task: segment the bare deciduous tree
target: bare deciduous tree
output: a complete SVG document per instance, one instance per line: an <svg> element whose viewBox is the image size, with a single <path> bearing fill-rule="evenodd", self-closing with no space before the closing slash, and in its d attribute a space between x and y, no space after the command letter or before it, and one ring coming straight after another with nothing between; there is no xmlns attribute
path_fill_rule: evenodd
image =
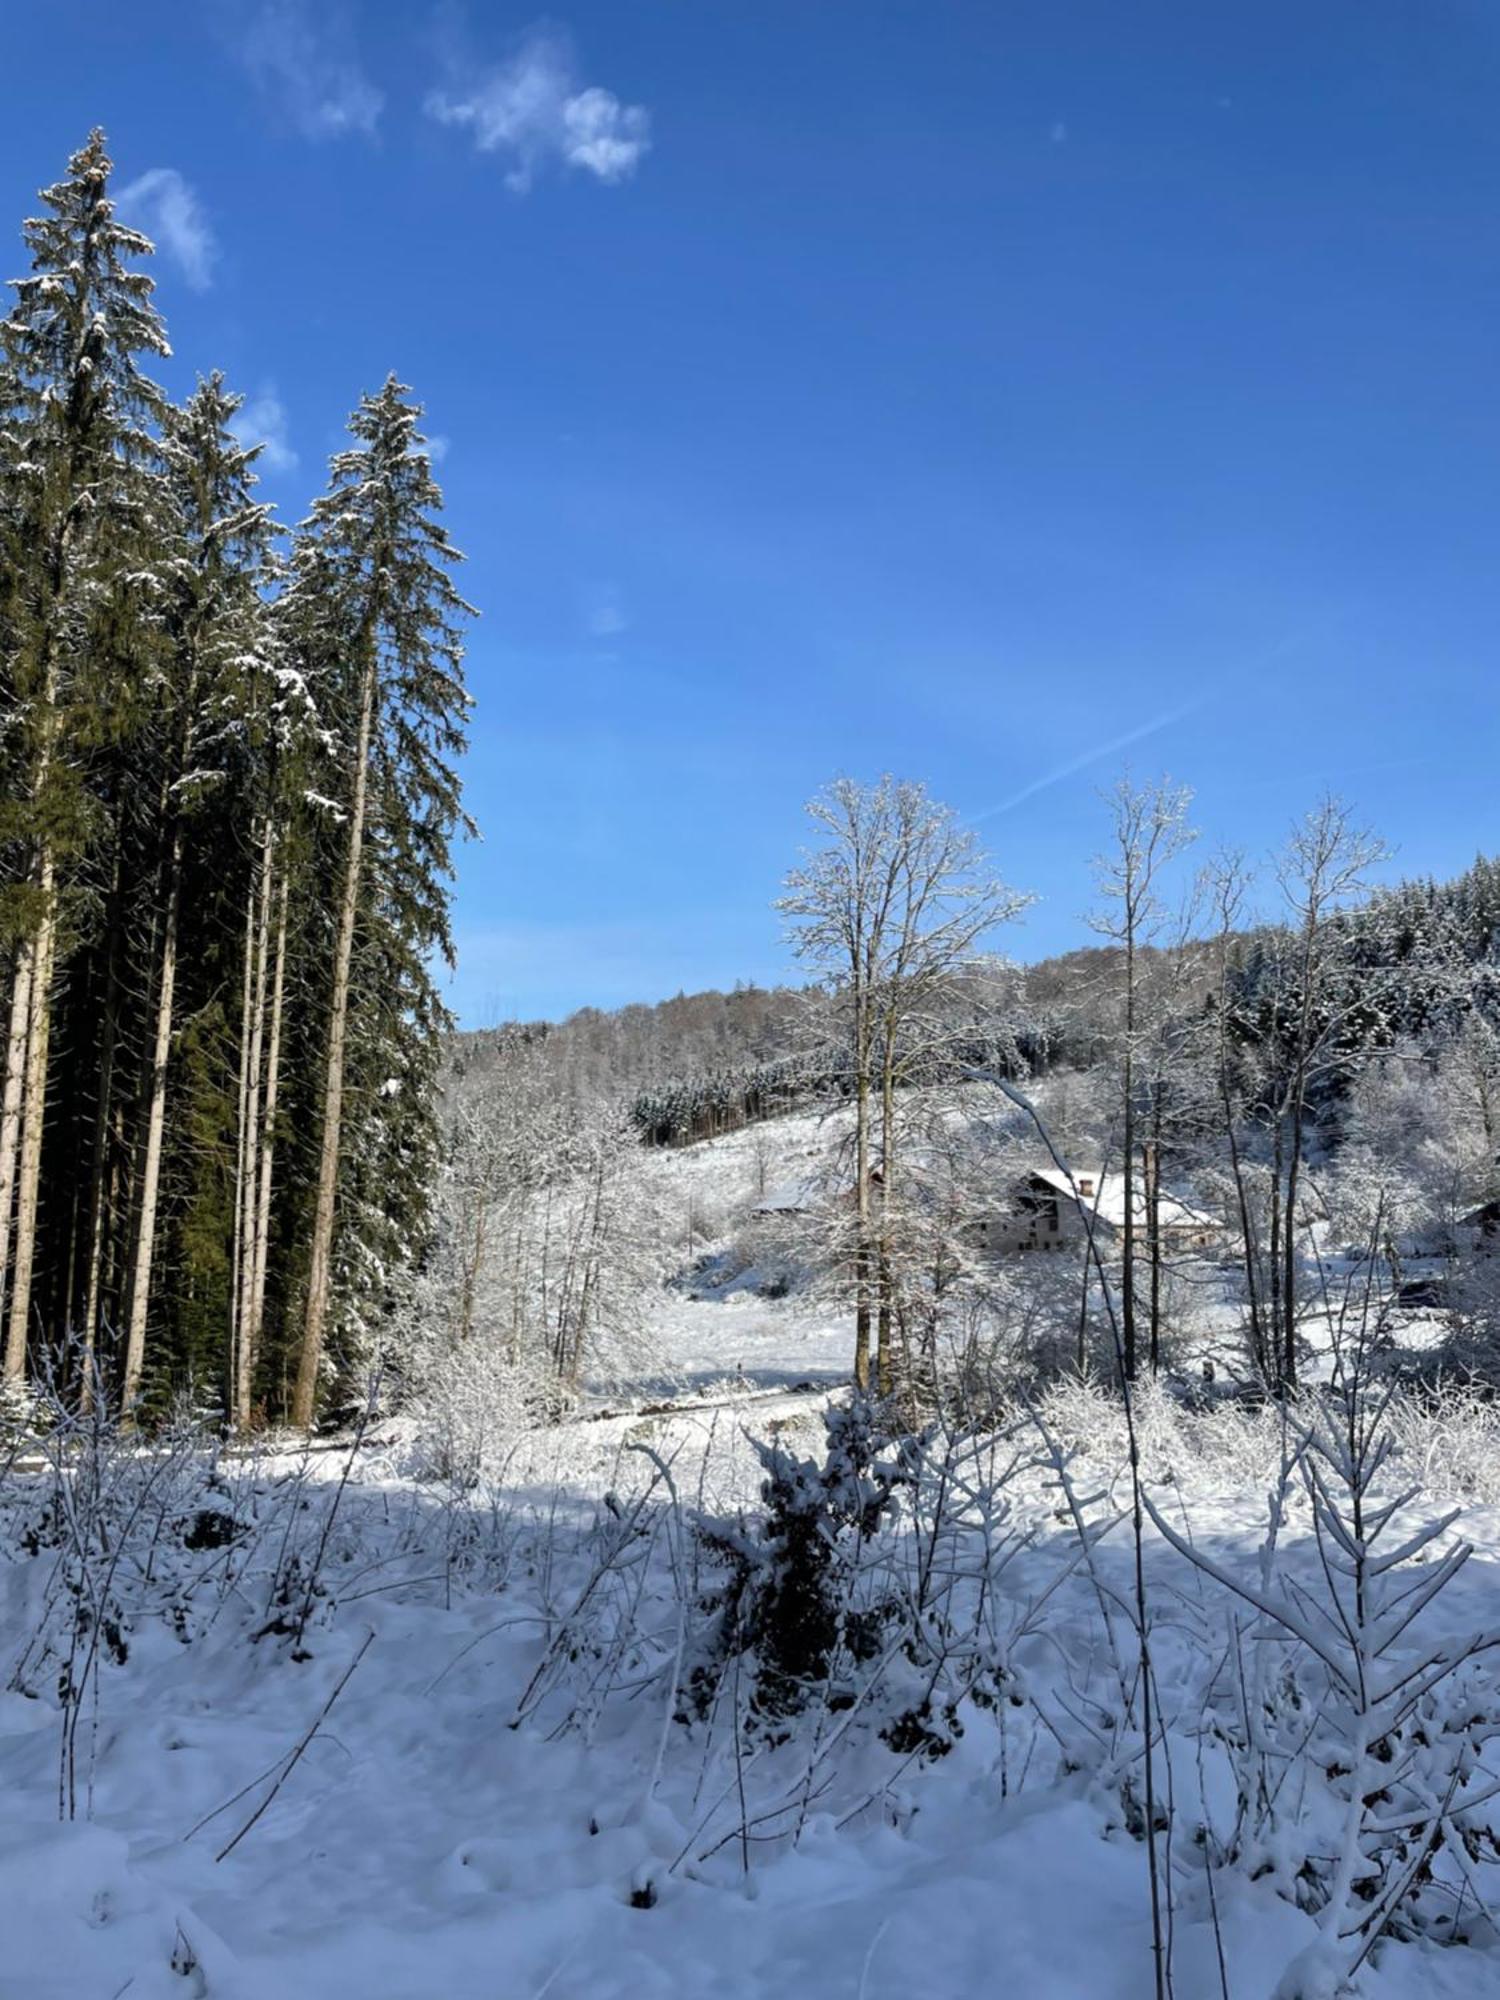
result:
<svg viewBox="0 0 1500 2000"><path fill-rule="evenodd" d="M975 966L985 939L1028 901L990 875L979 838L919 785L885 776L870 787L841 777L810 803L807 811L824 839L789 876L779 903L794 949L830 992L841 1015L852 1079L855 1115L855 1381L862 1388L871 1382L871 1327L877 1325L876 1374L882 1394L895 1386L895 1284L891 1234L898 1170L896 1090L943 1036L939 1003L960 976ZM876 1201L874 1099L880 1101L878 1207Z"/></svg>
<svg viewBox="0 0 1500 2000"><path fill-rule="evenodd" d="M1090 920L1093 928L1120 947L1123 1004L1121 1130L1123 1200L1121 1313L1124 1366L1128 1379L1135 1379L1138 1363L1136 1264L1137 1073L1143 1027L1140 1004L1140 953L1159 937L1169 917L1161 892L1161 874L1197 837L1187 821L1192 792L1165 779L1138 786L1126 774L1108 796L1112 817L1112 845L1095 865L1104 905Z"/></svg>
<svg viewBox="0 0 1500 2000"><path fill-rule="evenodd" d="M1386 857L1385 843L1352 823L1347 806L1329 796L1293 831L1276 872L1293 924L1295 989L1290 1010L1291 1031L1274 1103L1271 1230L1272 1293L1280 1387L1292 1387L1296 1380L1297 1235L1299 1186L1304 1161L1309 1085L1333 1048L1344 1009L1327 1005L1331 926L1341 908L1365 890L1370 870Z"/></svg>

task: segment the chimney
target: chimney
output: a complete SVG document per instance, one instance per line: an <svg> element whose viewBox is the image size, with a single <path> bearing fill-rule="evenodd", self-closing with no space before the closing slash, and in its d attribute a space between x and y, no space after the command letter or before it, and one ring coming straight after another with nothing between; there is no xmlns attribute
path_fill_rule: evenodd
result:
<svg viewBox="0 0 1500 2000"><path fill-rule="evenodd" d="M1080 1196L1086 1198L1092 1198L1094 1194L1094 1182L1092 1177L1080 1177L1078 1181L1078 1188Z"/></svg>

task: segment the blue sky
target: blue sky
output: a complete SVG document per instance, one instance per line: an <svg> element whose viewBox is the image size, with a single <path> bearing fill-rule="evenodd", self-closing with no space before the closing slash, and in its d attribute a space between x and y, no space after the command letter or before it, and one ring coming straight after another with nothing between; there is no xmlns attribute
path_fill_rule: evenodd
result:
<svg viewBox="0 0 1500 2000"><path fill-rule="evenodd" d="M1324 787L1340 791L1396 848L1395 873L1454 872L1495 840L1497 487L1500 465L1500 14L1484 0L1237 5L1063 0L837 4L600 0L549 18L493 4L79 4L8 9L0 210L19 267L18 222L94 121L108 129L122 190L163 245L157 276L175 347L170 386L222 365L270 441L265 486L289 521L301 515L353 401L394 367L426 399L469 596L485 610L469 658L478 704L467 784L485 839L461 857L457 1007L471 1025L784 973L771 899L801 837L801 801L835 772L914 776L981 825L1006 877L1041 898L1008 942L1026 958L1081 942L1106 784L1125 761L1193 784L1205 837L1266 851Z"/></svg>

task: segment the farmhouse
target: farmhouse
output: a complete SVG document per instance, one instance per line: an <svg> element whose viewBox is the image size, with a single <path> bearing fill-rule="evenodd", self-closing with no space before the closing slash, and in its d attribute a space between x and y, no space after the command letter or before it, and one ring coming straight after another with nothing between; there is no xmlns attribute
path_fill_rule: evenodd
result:
<svg viewBox="0 0 1500 2000"><path fill-rule="evenodd" d="M1400 1252L1405 1257L1429 1259L1447 1259L1467 1254L1490 1258L1500 1251L1500 1197L1493 1196L1454 1217L1438 1217L1417 1228L1398 1234L1397 1241Z"/></svg>
<svg viewBox="0 0 1500 2000"><path fill-rule="evenodd" d="M1491 1198L1460 1216L1457 1223L1457 1232L1463 1232L1474 1249L1484 1254L1492 1254L1500 1244L1500 1198Z"/></svg>
<svg viewBox="0 0 1500 2000"><path fill-rule="evenodd" d="M996 1254L1025 1250L1062 1250L1084 1244L1092 1228L1096 1244L1112 1246L1124 1228L1125 1184L1123 1175L1086 1171L1071 1177L1054 1167L1031 1169L1014 1181L1001 1205L975 1225L979 1247ZM1214 1218L1162 1189L1158 1196L1157 1226L1164 1251L1205 1250L1217 1246L1221 1232ZM1132 1187L1138 1234L1143 1240L1148 1232L1146 1187L1138 1177Z"/></svg>

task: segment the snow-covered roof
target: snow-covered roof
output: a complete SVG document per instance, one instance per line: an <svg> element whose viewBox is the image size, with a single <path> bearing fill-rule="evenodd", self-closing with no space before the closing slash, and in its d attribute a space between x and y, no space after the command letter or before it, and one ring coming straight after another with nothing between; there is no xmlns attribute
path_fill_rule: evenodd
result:
<svg viewBox="0 0 1500 2000"><path fill-rule="evenodd" d="M802 1213L817 1206L821 1198L821 1188L816 1180L805 1178L783 1183L766 1191L755 1203L755 1212L762 1214L789 1213Z"/></svg>
<svg viewBox="0 0 1500 2000"><path fill-rule="evenodd" d="M1124 1226L1125 1180L1124 1175L1081 1171L1071 1176L1051 1166L1033 1170L1033 1175L1113 1228ZM1217 1227L1214 1217L1162 1189L1158 1196L1158 1216L1161 1227L1204 1229ZM1132 1183L1136 1212L1144 1219L1147 1189L1139 1176Z"/></svg>

